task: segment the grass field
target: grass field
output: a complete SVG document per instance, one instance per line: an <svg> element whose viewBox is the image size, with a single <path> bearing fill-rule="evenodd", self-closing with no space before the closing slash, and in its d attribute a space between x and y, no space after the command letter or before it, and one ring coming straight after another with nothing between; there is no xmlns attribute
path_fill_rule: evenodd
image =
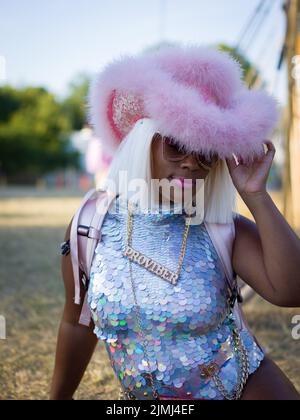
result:
<svg viewBox="0 0 300 420"><path fill-rule="evenodd" d="M5 316L7 323L7 340L0 340L0 399L47 399L53 369L57 330L63 305L64 293L60 270L60 251L59 246L63 239L65 228L77 207L83 194L48 192L44 193L29 189L1 189L0 198L0 314ZM273 358L300 390L300 341L293 340L291 336L291 317L300 313L300 309L284 309L273 306L256 296L245 308L250 325L262 344ZM100 342L75 397L79 399L118 399L118 383L110 366L104 345Z"/></svg>

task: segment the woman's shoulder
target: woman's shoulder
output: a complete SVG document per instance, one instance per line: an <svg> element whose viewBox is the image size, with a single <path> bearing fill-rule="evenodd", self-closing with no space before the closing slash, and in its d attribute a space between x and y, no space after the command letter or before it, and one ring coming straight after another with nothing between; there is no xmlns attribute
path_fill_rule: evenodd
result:
<svg viewBox="0 0 300 420"><path fill-rule="evenodd" d="M237 235L241 237L253 234L257 234L257 227L255 222L247 217L239 213L235 213L235 215L233 219L235 227L236 235L237 237Z"/></svg>

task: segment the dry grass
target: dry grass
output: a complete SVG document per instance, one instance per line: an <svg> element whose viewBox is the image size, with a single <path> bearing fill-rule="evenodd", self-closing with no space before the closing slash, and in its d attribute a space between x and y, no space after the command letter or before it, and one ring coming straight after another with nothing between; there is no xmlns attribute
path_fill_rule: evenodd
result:
<svg viewBox="0 0 300 420"><path fill-rule="evenodd" d="M36 191L10 190L1 190L0 195L0 244L1 249L0 280L0 313L7 318L7 340L0 342L0 399L47 399L53 369L57 330L62 310L64 293L60 270L60 253L59 246L63 239L65 228L79 203L80 196L41 194ZM291 339L291 317L300 311L274 307L257 297L245 307L251 327L264 346L269 350L272 357L293 381L300 391L300 378L299 343ZM116 399L118 395L118 383L110 366L104 345L100 342L75 398L84 399Z"/></svg>
<svg viewBox="0 0 300 420"><path fill-rule="evenodd" d="M0 341L0 399L47 399L53 369L57 330L63 305L64 291L60 270L60 244L63 240L65 229L80 201L81 197L56 197L38 196L34 190L32 196L22 197L19 192L12 197L5 197L0 200L0 292L0 313L6 317L7 327L7 341ZM118 394L118 384L107 358L105 347L101 341L75 398L96 399L116 399Z"/></svg>

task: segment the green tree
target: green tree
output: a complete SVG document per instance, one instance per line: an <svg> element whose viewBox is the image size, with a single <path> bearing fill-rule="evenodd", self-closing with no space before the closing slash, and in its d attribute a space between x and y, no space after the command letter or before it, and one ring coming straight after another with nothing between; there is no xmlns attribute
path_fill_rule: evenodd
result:
<svg viewBox="0 0 300 420"><path fill-rule="evenodd" d="M62 104L63 111L66 116L69 120L72 128L74 131L82 129L87 122L86 102L90 80L89 76L85 74L80 74L69 84L69 91L68 95Z"/></svg>
<svg viewBox="0 0 300 420"><path fill-rule="evenodd" d="M70 122L63 112L62 108L53 95L43 88L31 87L16 89L10 86L0 87L0 171L10 178L21 174L25 177L36 177L55 169L71 165L77 167L79 158L78 153L72 150L69 143L69 134L71 130Z"/></svg>
<svg viewBox="0 0 300 420"><path fill-rule="evenodd" d="M229 53L232 57L239 61L243 70L243 78L247 86L251 88L254 84L258 83L262 84L263 82L259 71L241 52L235 48L228 45L222 43L218 45L218 48L222 51Z"/></svg>

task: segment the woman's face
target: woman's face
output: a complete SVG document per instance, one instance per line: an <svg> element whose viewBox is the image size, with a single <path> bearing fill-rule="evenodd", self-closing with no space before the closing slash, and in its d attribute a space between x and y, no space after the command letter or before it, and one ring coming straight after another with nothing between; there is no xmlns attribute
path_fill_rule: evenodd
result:
<svg viewBox="0 0 300 420"><path fill-rule="evenodd" d="M151 161L152 179L157 179L159 180L166 179L170 181L174 180L173 182L183 188L192 188L193 197L196 193L196 179L205 179L209 173L209 169L206 169L199 165L197 159L194 155L190 154L180 161L174 161L168 160L168 156L164 156L163 149L163 141L160 134L156 133L153 137L151 148L151 153L152 157ZM173 201L173 187L170 190L170 200ZM192 180L192 182L184 181L185 180Z"/></svg>

